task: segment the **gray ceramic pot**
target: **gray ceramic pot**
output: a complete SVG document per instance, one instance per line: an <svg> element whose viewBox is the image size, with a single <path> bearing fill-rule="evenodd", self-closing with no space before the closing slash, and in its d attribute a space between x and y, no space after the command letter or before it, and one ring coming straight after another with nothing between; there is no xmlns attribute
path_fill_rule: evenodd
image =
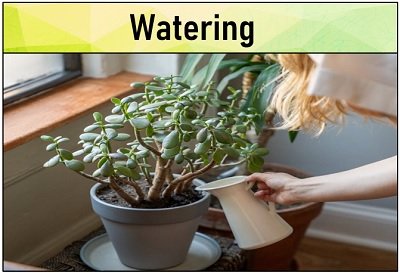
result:
<svg viewBox="0 0 400 273"><path fill-rule="evenodd" d="M97 184L91 188L90 194L93 210L100 216L109 237L122 263L132 268L150 270L164 269L178 265L184 261L196 231L200 222L201 216L207 212L210 201L210 196L207 192L202 199L194 203L187 205L174 208L156 209L145 209L125 208L109 204L102 201L95 194L97 189L103 185ZM199 180L194 180L195 186L205 184Z"/></svg>

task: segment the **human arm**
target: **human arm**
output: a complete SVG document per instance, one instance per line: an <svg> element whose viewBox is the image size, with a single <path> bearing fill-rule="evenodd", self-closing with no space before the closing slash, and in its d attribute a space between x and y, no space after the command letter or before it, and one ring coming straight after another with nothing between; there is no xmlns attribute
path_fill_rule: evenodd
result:
<svg viewBox="0 0 400 273"><path fill-rule="evenodd" d="M397 194L397 155L390 158L366 165L346 171L332 174L300 179L284 173L256 173L249 176L245 181L252 182L257 182L258 190L254 195L264 200L284 204L289 204L299 202L320 202L335 201L358 200L372 199L392 196Z"/></svg>

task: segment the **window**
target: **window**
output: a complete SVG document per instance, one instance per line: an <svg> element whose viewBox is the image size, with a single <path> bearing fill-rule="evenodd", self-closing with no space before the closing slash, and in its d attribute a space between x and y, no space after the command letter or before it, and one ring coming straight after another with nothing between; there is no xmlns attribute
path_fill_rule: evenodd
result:
<svg viewBox="0 0 400 273"><path fill-rule="evenodd" d="M15 101L48 89L73 78L77 77L81 75L81 60L79 54L3 54L4 68L4 97L4 104L8 104Z"/></svg>

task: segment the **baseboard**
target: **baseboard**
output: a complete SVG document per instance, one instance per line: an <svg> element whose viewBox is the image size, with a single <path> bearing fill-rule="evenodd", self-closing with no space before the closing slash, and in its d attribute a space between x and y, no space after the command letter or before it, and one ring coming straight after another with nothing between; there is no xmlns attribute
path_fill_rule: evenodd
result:
<svg viewBox="0 0 400 273"><path fill-rule="evenodd" d="M397 251L397 211L389 209L372 207L373 206L362 205L344 202L338 203L329 203L325 204L321 215L313 221L306 234L307 236L357 245L391 251Z"/></svg>
<svg viewBox="0 0 400 273"><path fill-rule="evenodd" d="M85 218L81 221L77 223L72 226L66 228L63 232L59 233L57 237L50 238L45 242L29 252L18 258L18 262L38 266L48 259L54 256L71 243L81 238L101 225L100 220L98 216L93 214Z"/></svg>

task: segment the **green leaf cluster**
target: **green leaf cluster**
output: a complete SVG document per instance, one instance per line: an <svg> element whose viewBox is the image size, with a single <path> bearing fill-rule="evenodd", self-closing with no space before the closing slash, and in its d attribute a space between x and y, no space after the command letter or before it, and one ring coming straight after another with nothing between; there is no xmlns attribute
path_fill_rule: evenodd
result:
<svg viewBox="0 0 400 273"><path fill-rule="evenodd" d="M111 99L112 109L107 115L97 112L93 113L93 122L85 127L79 137L79 149L72 152L60 146L69 138L46 136L41 136L42 141L49 142L45 150L56 153L43 166L52 167L62 163L65 167L82 174L86 164L94 166L94 171L89 176L103 180L112 177L126 179L133 181L143 178L149 179L150 174L158 171L151 162L162 160L170 168L176 163L189 172L193 172L203 167L211 162L218 166L228 162L246 163L249 171L253 172L261 169L267 150L250 142L247 137L247 133L257 127L262 119L262 104L257 102L266 98L264 92L271 92L270 85L263 85L257 81L251 96L244 97L242 90L228 87L229 81L247 72L259 73L259 80L270 81L276 74L279 68L270 64L253 63L246 60L224 60L225 54L213 54L205 67L198 68L203 55L189 55L179 76L154 77L151 81L131 83L132 91L128 96ZM225 68L233 68L232 73L217 83L213 81L216 71ZM256 93L262 89L262 95Z"/></svg>

